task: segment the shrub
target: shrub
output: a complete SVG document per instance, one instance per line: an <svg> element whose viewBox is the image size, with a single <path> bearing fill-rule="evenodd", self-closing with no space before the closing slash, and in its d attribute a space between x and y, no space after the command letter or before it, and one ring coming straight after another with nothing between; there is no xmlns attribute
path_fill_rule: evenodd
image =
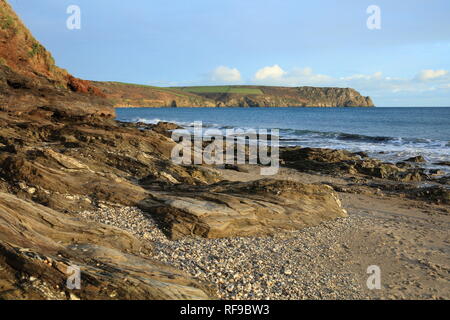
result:
<svg viewBox="0 0 450 320"><path fill-rule="evenodd" d="M13 28L15 25L13 18L10 16L5 16L1 18L0 23L1 28L7 30Z"/></svg>
<svg viewBox="0 0 450 320"><path fill-rule="evenodd" d="M38 43L36 42L32 44L31 49L29 52L29 55L32 57L36 56L38 54L43 54L45 52L45 48L41 45Z"/></svg>

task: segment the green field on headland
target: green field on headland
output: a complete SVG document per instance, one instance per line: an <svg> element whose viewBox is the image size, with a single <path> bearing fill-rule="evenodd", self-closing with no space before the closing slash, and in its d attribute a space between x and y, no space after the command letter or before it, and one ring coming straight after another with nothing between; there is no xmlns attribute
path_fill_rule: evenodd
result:
<svg viewBox="0 0 450 320"><path fill-rule="evenodd" d="M192 93L219 93L238 94L259 95L264 93L260 90L262 89L254 88L241 87L229 86L196 86L192 87L174 87L171 89L177 89Z"/></svg>

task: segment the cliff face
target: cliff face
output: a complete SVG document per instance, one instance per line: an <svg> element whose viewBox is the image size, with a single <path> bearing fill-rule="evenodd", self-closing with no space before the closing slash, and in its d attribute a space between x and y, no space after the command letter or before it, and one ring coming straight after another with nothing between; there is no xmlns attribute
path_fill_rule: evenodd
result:
<svg viewBox="0 0 450 320"><path fill-rule="evenodd" d="M260 90L262 94L244 94L228 93L213 97L209 94L209 98L214 98L218 106L229 107L237 106L244 107L373 107L374 105L370 97L363 97L360 93L353 89L349 88L330 88L308 87L252 87Z"/></svg>
<svg viewBox="0 0 450 320"><path fill-rule="evenodd" d="M373 107L374 105L370 97L365 97L355 90L348 88L289 87L251 86L192 87L185 87L163 88L120 83L102 82L95 83L116 107Z"/></svg>
<svg viewBox="0 0 450 320"><path fill-rule="evenodd" d="M95 82L95 86L99 88L106 97L112 102L115 107L216 107L216 102L215 101L199 95L173 88L164 88L134 84L130 84L115 82Z"/></svg>
<svg viewBox="0 0 450 320"><path fill-rule="evenodd" d="M52 55L37 41L5 0L0 0L0 108L15 112L30 112L38 108L44 107L48 110L53 110L61 114L78 115L95 115L114 116L114 111L111 107L109 102L103 98L103 94L88 81L78 79L70 75L67 71L56 66Z"/></svg>
<svg viewBox="0 0 450 320"><path fill-rule="evenodd" d="M0 65L9 67L13 71L28 78L33 81L50 84L58 84L63 85L68 75L67 71L56 67L52 56L32 35L5 0L0 0L0 38L2 50L0 52Z"/></svg>

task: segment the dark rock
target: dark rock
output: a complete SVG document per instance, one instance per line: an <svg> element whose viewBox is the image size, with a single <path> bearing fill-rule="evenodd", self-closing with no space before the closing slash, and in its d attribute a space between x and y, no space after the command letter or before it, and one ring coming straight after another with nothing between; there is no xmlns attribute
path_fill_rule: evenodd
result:
<svg viewBox="0 0 450 320"><path fill-rule="evenodd" d="M435 180L437 182L441 184L448 185L450 185L450 176L448 175L446 176L445 176Z"/></svg>
<svg viewBox="0 0 450 320"><path fill-rule="evenodd" d="M439 204L450 204L450 190L448 187L436 186L431 186L433 187L421 188L417 189L410 193L410 198L416 199L420 199Z"/></svg>
<svg viewBox="0 0 450 320"><path fill-rule="evenodd" d="M168 137L171 137L172 135L172 131L174 130L181 129L183 128L177 125L177 124L165 122L158 122L156 125L152 126L152 130L159 133L164 135Z"/></svg>
<svg viewBox="0 0 450 320"><path fill-rule="evenodd" d="M361 152L357 152L353 154L358 155L362 158L369 158L369 156L366 152L362 152L361 150Z"/></svg>
<svg viewBox="0 0 450 320"><path fill-rule="evenodd" d="M450 161L444 161L440 162L434 163L435 165L446 166L450 166Z"/></svg>
<svg viewBox="0 0 450 320"><path fill-rule="evenodd" d="M410 163L406 162L402 162L404 161L400 162L397 162L396 165L397 167L402 168L413 168L413 167Z"/></svg>
<svg viewBox="0 0 450 320"><path fill-rule="evenodd" d="M407 162L420 163L425 163L426 161L426 159L422 156L414 156L416 157L412 157L403 161Z"/></svg>
<svg viewBox="0 0 450 320"><path fill-rule="evenodd" d="M441 170L437 169L430 169L429 172L432 175L439 175L437 176L444 175L445 173L445 172Z"/></svg>
<svg viewBox="0 0 450 320"><path fill-rule="evenodd" d="M378 160L367 158L361 159L360 155L343 150L324 149L314 148L299 148L286 148L281 150L280 155L286 166L302 171L310 171L336 175L351 174L359 174L382 179L389 179L399 181L421 181L428 178L423 169L410 167L409 165L403 165L400 167L390 163L385 163Z"/></svg>

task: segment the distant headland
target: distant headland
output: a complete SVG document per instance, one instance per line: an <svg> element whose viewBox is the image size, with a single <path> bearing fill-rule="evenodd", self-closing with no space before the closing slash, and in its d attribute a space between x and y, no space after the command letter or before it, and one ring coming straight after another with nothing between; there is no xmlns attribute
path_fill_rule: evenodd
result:
<svg viewBox="0 0 450 320"><path fill-rule="evenodd" d="M183 87L159 87L113 82L94 82L95 86L99 88L116 107L375 107L370 97L364 97L356 90L349 88L289 87L259 86L205 86Z"/></svg>

